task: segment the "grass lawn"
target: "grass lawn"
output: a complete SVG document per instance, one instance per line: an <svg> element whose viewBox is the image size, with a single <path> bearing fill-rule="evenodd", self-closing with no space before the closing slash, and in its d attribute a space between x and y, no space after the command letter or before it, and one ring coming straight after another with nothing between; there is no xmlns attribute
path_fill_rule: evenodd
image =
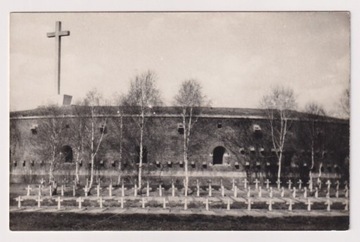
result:
<svg viewBox="0 0 360 242"><path fill-rule="evenodd" d="M67 213L49 213L27 212L25 213L10 213L10 229L13 231L54 231L58 230L79 231L102 231L111 230L116 231L139 230L236 230L347 230L349 226L349 217L287 217L277 218L255 217L237 217L227 216L223 217L202 215L157 215L131 214L89 214Z"/></svg>

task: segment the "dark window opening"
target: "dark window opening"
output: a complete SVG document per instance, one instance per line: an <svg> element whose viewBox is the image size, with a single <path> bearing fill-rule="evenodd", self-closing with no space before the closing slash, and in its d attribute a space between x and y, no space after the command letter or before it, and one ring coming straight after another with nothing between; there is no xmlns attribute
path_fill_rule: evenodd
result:
<svg viewBox="0 0 360 242"><path fill-rule="evenodd" d="M183 161L180 161L179 163L180 167L183 167L184 165Z"/></svg>
<svg viewBox="0 0 360 242"><path fill-rule="evenodd" d="M115 167L116 163L117 162L113 160L111 163L112 167Z"/></svg>
<svg viewBox="0 0 360 242"><path fill-rule="evenodd" d="M24 159L23 163L23 167L27 166L26 165L26 161Z"/></svg>
<svg viewBox="0 0 360 242"><path fill-rule="evenodd" d="M105 133L107 133L107 129L106 125L102 124L104 125L100 125L99 129L101 133L107 134Z"/></svg>
<svg viewBox="0 0 360 242"><path fill-rule="evenodd" d="M14 167L17 167L17 162L15 160L13 163Z"/></svg>
<svg viewBox="0 0 360 242"><path fill-rule="evenodd" d="M42 159L40 162L40 166L43 166L44 165L44 161Z"/></svg>
<svg viewBox="0 0 360 242"><path fill-rule="evenodd" d="M177 128L179 134L182 135L184 134L184 127L182 123L178 123Z"/></svg>
<svg viewBox="0 0 360 242"><path fill-rule="evenodd" d="M158 167L162 166L161 165L159 161L156 161L156 166Z"/></svg>
<svg viewBox="0 0 360 242"><path fill-rule="evenodd" d="M71 147L67 145L65 145L61 148L60 152L60 155L63 162L67 163L71 163L73 160L73 152Z"/></svg>
<svg viewBox="0 0 360 242"><path fill-rule="evenodd" d="M70 128L70 126L71 125L67 124L66 123L65 128Z"/></svg>
<svg viewBox="0 0 360 242"><path fill-rule="evenodd" d="M35 162L36 161L32 160L30 162L31 166L34 166Z"/></svg>
<svg viewBox="0 0 360 242"><path fill-rule="evenodd" d="M260 126L261 125L255 124L253 126L253 133L256 139L257 138L262 138L262 130Z"/></svg>
<svg viewBox="0 0 360 242"><path fill-rule="evenodd" d="M83 164L83 161L81 159L78 163L81 168Z"/></svg>
<svg viewBox="0 0 360 242"><path fill-rule="evenodd" d="M168 166L168 167L172 167L172 162L170 161L167 162Z"/></svg>
<svg viewBox="0 0 360 242"><path fill-rule="evenodd" d="M37 125L33 125L31 128L31 133L34 135L36 135L38 132L37 128L38 130L38 126Z"/></svg>
<svg viewBox="0 0 360 242"><path fill-rule="evenodd" d="M202 163L203 168L207 168L207 163L205 162Z"/></svg>
<svg viewBox="0 0 360 242"><path fill-rule="evenodd" d="M195 168L195 162L193 160L191 163L191 167L194 168Z"/></svg>
<svg viewBox="0 0 360 242"><path fill-rule="evenodd" d="M142 163L147 163L147 148L145 147L143 147L142 158ZM140 146L136 146L135 148L136 156L136 163L140 163Z"/></svg>
<svg viewBox="0 0 360 242"><path fill-rule="evenodd" d="M102 160L101 159L99 163L101 167L104 167L104 161Z"/></svg>
<svg viewBox="0 0 360 242"><path fill-rule="evenodd" d="M321 172L324 172L324 167L321 167L320 171L321 169Z"/></svg>
<svg viewBox="0 0 360 242"><path fill-rule="evenodd" d="M221 146L216 147L213 151L213 163L214 165L219 164L223 164L223 157L225 152L225 148Z"/></svg>
<svg viewBox="0 0 360 242"><path fill-rule="evenodd" d="M238 162L235 162L235 168L238 169L240 168L238 167L240 167Z"/></svg>
<svg viewBox="0 0 360 242"><path fill-rule="evenodd" d="M245 152L244 148L240 148L240 154L245 155Z"/></svg>
<svg viewBox="0 0 360 242"><path fill-rule="evenodd" d="M218 128L222 128L222 122L218 122L217 127Z"/></svg>
<svg viewBox="0 0 360 242"><path fill-rule="evenodd" d="M261 156L265 156L265 152L264 148L260 148L260 154Z"/></svg>
<svg viewBox="0 0 360 242"><path fill-rule="evenodd" d="M249 149L251 154L254 155L255 153L255 148L254 147L250 147L250 149Z"/></svg>

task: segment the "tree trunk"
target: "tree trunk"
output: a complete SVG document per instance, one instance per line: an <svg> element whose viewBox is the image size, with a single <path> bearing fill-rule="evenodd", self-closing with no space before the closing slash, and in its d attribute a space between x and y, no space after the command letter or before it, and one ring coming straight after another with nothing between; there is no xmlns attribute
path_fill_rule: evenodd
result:
<svg viewBox="0 0 360 242"><path fill-rule="evenodd" d="M309 172L309 180L313 181L312 180L312 170L314 166L315 162L315 157L313 156L315 156L314 152L315 154L314 149L314 140L312 140L311 153L311 166Z"/></svg>
<svg viewBox="0 0 360 242"><path fill-rule="evenodd" d="M54 170L54 167L56 156L55 146L53 146L52 157L52 159L50 163L49 172L49 182L53 180L54 178L53 174Z"/></svg>
<svg viewBox="0 0 360 242"><path fill-rule="evenodd" d="M140 134L140 138L139 161L139 166L138 183L138 188L140 192L141 190L141 186L142 180L141 182L142 177L142 173L143 149L143 140L144 122L144 112L142 112L141 115L141 121Z"/></svg>
<svg viewBox="0 0 360 242"><path fill-rule="evenodd" d="M75 181L76 185L79 184L79 161L80 153L79 149L78 149L76 161L75 174Z"/></svg>
<svg viewBox="0 0 360 242"><path fill-rule="evenodd" d="M94 121L92 118L92 121L91 126L92 124L91 131L91 158L90 177L90 181L88 189L88 192L90 192L90 190L93 184L94 174L94 161L95 157L94 150L94 131L95 133L94 125Z"/></svg>
<svg viewBox="0 0 360 242"><path fill-rule="evenodd" d="M184 151L183 155L184 163L185 177L184 188L185 192L185 196L187 196L188 192L188 167L187 150L187 136L186 119L186 114L187 113L183 112L183 124L184 132L183 136L184 140Z"/></svg>
<svg viewBox="0 0 360 242"><path fill-rule="evenodd" d="M277 185L278 189L280 189L281 173L281 169L282 153L283 153L281 150L279 155L278 162L278 173L277 178L278 176L277 181L278 181Z"/></svg>
<svg viewBox="0 0 360 242"><path fill-rule="evenodd" d="M118 172L119 170L118 179L118 185L120 185L121 179L121 172L122 158L123 146L122 148L123 134L123 118L121 115L120 120L120 136L119 153L119 161Z"/></svg>

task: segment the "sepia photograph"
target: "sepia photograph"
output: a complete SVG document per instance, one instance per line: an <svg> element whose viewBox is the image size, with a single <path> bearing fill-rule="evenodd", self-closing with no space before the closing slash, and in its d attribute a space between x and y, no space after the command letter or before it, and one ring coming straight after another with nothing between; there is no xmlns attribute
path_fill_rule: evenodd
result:
<svg viewBox="0 0 360 242"><path fill-rule="evenodd" d="M275 231L342 231L350 229L350 151L351 15L349 11L216 11L136 12L13 12L9 14L9 180L9 231Z"/></svg>

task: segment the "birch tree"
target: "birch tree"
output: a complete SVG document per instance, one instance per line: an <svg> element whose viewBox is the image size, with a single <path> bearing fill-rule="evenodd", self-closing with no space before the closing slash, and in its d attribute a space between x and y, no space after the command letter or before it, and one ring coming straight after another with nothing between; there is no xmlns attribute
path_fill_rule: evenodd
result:
<svg viewBox="0 0 360 242"><path fill-rule="evenodd" d="M85 142L86 136L85 138L86 130L86 114L83 106L81 106L85 104L82 102L78 102L77 105L73 106L73 113L74 117L71 120L71 130L73 135L71 135L71 140L75 148L75 181L78 185L80 181L79 177L79 173L80 165L81 164L83 159L84 159L85 146Z"/></svg>
<svg viewBox="0 0 360 242"><path fill-rule="evenodd" d="M160 96L160 91L156 87L156 76L152 71L148 71L136 76L131 82L129 91L124 100L124 106L131 109L130 111L137 116L134 119L134 121L137 125L140 132L139 142L139 156L138 179L138 188L141 192L142 182L143 157L144 155L144 133L146 122L146 118L151 115L151 110L153 106L158 106L162 105L161 97Z"/></svg>
<svg viewBox="0 0 360 242"><path fill-rule="evenodd" d="M260 103L261 107L265 109L266 111L271 133L271 139L274 150L278 161L278 165L277 180L278 188L280 188L281 172L284 149L286 138L288 134L291 124L292 112L297 106L293 90L282 86L280 86L272 89L268 95L264 95Z"/></svg>
<svg viewBox="0 0 360 242"><path fill-rule="evenodd" d="M85 107L84 106L84 110L88 115L88 120L90 124L85 126L85 134L87 139L86 143L90 151L90 180L88 186L88 190L89 194L94 182L94 171L95 159L98 153L102 143L106 135L108 117L106 115L106 107L100 105L105 104L101 94L95 88L87 93L83 103Z"/></svg>
<svg viewBox="0 0 360 242"><path fill-rule="evenodd" d="M183 81L181 85L177 95L175 97L175 105L179 107L181 112L182 121L182 125L184 130L183 135L183 155L185 178L185 182L184 186L185 192L185 196L187 196L188 192L189 179L188 170L188 155L190 140L191 135L193 127L197 121L198 117L195 115L200 113L201 107L205 105L205 97L202 93L202 88L197 80L192 79L190 80Z"/></svg>
<svg viewBox="0 0 360 242"><path fill-rule="evenodd" d="M317 104L313 102L312 103L308 103L305 107L305 111L308 115L308 120L306 121L305 130L302 131L306 133L305 134L309 145L310 145L311 159L311 166L309 172L309 179L313 180L312 179L312 171L314 167L315 163L315 156L316 148L320 146L321 140L320 136L321 134L319 130L323 124L320 124L319 121L323 120L325 115L326 115L324 108L318 104Z"/></svg>

